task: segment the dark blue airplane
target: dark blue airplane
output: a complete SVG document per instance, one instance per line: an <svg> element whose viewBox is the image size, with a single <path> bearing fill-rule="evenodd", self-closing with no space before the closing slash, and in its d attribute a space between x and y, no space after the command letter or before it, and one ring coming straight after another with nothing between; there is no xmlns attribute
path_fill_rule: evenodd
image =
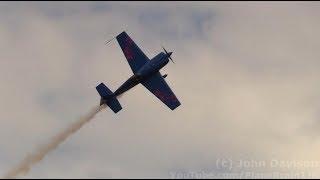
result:
<svg viewBox="0 0 320 180"><path fill-rule="evenodd" d="M152 93L172 110L176 108L181 105L179 101L175 95L167 84L164 78L166 78L167 74L162 76L159 71L162 68L169 62L169 58L173 62L171 58L172 52L167 52L163 47L164 51L160 53L150 60L140 49L135 43L128 35L125 31L120 33L116 38L131 68L134 74L126 81L114 92L113 92L106 86L101 82L96 88L101 97L100 105L107 104L115 113L119 112L122 108L117 98L118 96L132 88L140 83L148 89Z"/></svg>

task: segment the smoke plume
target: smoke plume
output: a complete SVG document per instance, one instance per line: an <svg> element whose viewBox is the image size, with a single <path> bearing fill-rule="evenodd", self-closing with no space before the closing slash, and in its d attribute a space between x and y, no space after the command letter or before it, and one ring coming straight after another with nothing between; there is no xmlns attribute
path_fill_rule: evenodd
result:
<svg viewBox="0 0 320 180"><path fill-rule="evenodd" d="M57 135L50 139L48 143L42 146L41 146L32 153L23 159L18 165L7 172L3 178L5 179L14 178L18 175L21 174L26 174L34 164L42 160L46 155L46 154L55 149L65 140L74 133L80 129L83 125L87 123L99 112L104 108L105 108L105 104L101 106L97 106L95 107L85 115L72 124L63 131L57 134Z"/></svg>

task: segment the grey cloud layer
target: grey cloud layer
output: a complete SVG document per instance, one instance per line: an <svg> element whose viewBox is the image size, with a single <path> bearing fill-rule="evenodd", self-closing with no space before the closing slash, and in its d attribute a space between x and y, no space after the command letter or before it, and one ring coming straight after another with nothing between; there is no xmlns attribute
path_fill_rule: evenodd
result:
<svg viewBox="0 0 320 180"><path fill-rule="evenodd" d="M320 160L317 154L319 143L317 130L320 89L318 81L319 37L319 3L177 3L173 4L155 3L52 2L10 3L0 4L0 58L1 101L0 110L2 124L0 128L0 174L14 165L36 146L44 142L87 110L93 104L98 103L98 96L94 88L101 80L114 89L132 73L115 41L108 46L103 45L105 40L125 29L150 57L161 51L161 44L174 52L175 65L169 64L163 72L169 73L167 80L181 100L182 106L174 112L170 112L148 92L139 85L120 99L124 109L120 114L115 115L108 111L102 112L89 124L53 152L31 171L28 177L169 177L172 170L188 170L215 169L216 158L227 157L238 159L257 159L268 160L272 158L285 159Z"/></svg>

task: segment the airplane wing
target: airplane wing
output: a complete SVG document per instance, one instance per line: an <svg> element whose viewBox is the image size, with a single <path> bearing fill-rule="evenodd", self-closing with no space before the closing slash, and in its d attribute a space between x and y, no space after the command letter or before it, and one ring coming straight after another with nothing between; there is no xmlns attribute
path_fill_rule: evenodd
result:
<svg viewBox="0 0 320 180"><path fill-rule="evenodd" d="M179 106L181 105L181 104L175 95L167 84L163 77L161 76L160 72L158 72L146 80L141 83L144 86L160 100L165 104L172 110L173 110Z"/></svg>
<svg viewBox="0 0 320 180"><path fill-rule="evenodd" d="M116 38L127 60L134 74L135 73L150 59L141 51L141 50L135 43L128 35L124 30L123 32L119 34Z"/></svg>

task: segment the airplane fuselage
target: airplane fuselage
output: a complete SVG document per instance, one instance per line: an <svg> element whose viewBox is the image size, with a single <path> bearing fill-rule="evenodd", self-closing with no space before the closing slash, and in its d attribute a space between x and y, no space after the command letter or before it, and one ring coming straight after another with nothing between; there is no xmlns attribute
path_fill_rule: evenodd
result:
<svg viewBox="0 0 320 180"><path fill-rule="evenodd" d="M129 90L150 77L154 74L156 73L162 68L169 62L169 58L171 54L172 53L166 54L163 52L161 52L149 61L143 66L132 76L126 81L114 92L114 96L116 96L116 97Z"/></svg>

